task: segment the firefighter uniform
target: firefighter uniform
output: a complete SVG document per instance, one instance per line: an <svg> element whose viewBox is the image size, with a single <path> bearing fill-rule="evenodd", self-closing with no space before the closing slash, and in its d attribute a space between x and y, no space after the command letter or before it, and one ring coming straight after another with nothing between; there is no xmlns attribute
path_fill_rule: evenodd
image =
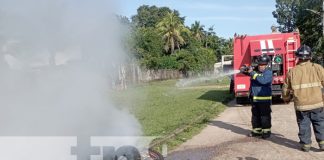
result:
<svg viewBox="0 0 324 160"><path fill-rule="evenodd" d="M310 125L312 124L316 139L318 143L321 150L324 150L324 116L323 105L322 90L324 79L324 71L323 67L317 64L312 63L308 60L298 63L296 67L290 70L285 80L283 87L283 98L287 103L292 97L294 101L294 105L296 112L297 121L299 129L299 133L298 134L303 151L309 151L311 143L311 129ZM306 46L304 46L296 52L304 53L305 48L310 52L310 48Z"/></svg>
<svg viewBox="0 0 324 160"><path fill-rule="evenodd" d="M252 110L252 126L253 128L251 134L253 136L262 136L262 138L266 138L270 137L271 131L271 110L272 90L271 86L272 84L272 71L269 69L267 69L262 72L258 72L254 71L250 73L251 78L251 82L250 95L252 107L251 112Z"/></svg>

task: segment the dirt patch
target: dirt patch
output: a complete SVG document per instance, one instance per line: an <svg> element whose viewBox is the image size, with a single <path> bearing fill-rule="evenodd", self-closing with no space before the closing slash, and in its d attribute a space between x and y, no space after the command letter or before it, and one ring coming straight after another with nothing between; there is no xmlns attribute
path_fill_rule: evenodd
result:
<svg viewBox="0 0 324 160"><path fill-rule="evenodd" d="M257 138L253 138L245 136L251 131L251 126L250 122L251 116L251 106L238 106L233 101L229 103L229 107L218 117L211 121L208 125L202 132L191 139L169 154L167 159L188 160L221 160L225 159L242 160L255 160L260 159L264 160L289 159L297 160L314 159L324 159L324 152L319 151L314 135L312 135L313 146L310 152L307 153L300 151L298 135L298 130L293 103L287 104L277 104L272 106L272 130L273 134L270 138L265 140Z"/></svg>

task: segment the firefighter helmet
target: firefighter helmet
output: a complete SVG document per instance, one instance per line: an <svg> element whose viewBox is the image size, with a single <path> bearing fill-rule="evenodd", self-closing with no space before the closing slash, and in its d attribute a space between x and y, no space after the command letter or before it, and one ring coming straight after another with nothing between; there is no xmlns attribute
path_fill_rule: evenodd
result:
<svg viewBox="0 0 324 160"><path fill-rule="evenodd" d="M263 54L259 56L258 56L257 60L257 64L259 65L263 65L261 64L266 65L270 62L270 57L268 55L264 54Z"/></svg>
<svg viewBox="0 0 324 160"><path fill-rule="evenodd" d="M295 53L296 57L298 57L298 58L303 60L307 60L311 59L312 52L310 47L306 45L301 45L303 46L299 47Z"/></svg>

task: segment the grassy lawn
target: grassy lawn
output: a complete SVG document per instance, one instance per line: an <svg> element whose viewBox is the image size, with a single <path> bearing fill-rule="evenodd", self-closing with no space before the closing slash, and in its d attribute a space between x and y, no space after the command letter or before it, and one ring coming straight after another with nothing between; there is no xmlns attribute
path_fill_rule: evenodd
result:
<svg viewBox="0 0 324 160"><path fill-rule="evenodd" d="M173 148L183 142L190 138L201 130L208 120L224 110L226 106L222 103L231 99L231 96L228 92L228 88L211 89L207 87L200 88L195 85L196 87L188 89L175 87L176 80L153 82L138 86L129 88L128 90L120 91L112 94L115 104L119 107L123 108L127 107L138 119L142 126L144 134L148 136L159 136L163 137L174 134L174 132L182 128L182 130L173 137L167 140L169 148ZM212 83L214 86L218 83L223 86L224 81Z"/></svg>

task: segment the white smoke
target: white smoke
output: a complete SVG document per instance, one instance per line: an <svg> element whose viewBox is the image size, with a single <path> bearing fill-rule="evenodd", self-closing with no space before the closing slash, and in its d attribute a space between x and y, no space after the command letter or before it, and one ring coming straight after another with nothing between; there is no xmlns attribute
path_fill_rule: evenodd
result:
<svg viewBox="0 0 324 160"><path fill-rule="evenodd" d="M91 136L132 136L141 134L140 126L136 119L131 115L114 107L110 102L106 93L110 82L117 77L112 77L116 71L116 66L122 64L125 59L125 54L121 46L120 33L124 32L118 24L114 14L114 5L111 1L103 0L0 0L0 120L0 136L76 136L80 135Z"/></svg>

